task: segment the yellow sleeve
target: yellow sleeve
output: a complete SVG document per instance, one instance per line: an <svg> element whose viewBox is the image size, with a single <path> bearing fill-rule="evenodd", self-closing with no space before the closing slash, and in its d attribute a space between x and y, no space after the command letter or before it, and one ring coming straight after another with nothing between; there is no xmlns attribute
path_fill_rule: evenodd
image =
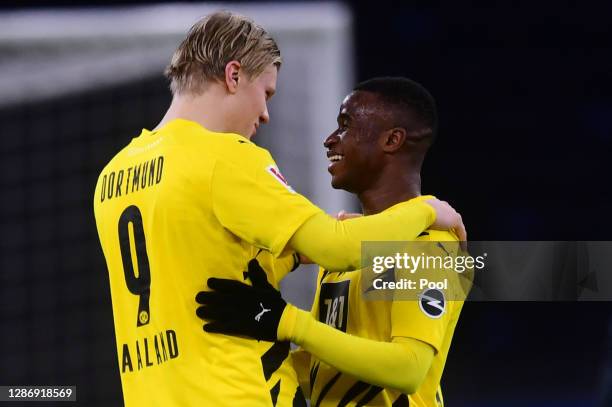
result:
<svg viewBox="0 0 612 407"><path fill-rule="evenodd" d="M442 316L434 318L427 315L419 305L419 300L406 300L404 301L394 301L391 312L392 324L392 330L391 334L392 338L413 338L428 344L434 349L436 353L440 350L451 318L456 314L451 310L455 308L450 301L446 301L444 305L445 309Z"/></svg>
<svg viewBox="0 0 612 407"><path fill-rule="evenodd" d="M429 345L418 340L410 338L399 338L391 342L381 342L363 338L344 333L314 319L311 314L288 304L279 324L278 335L280 340L290 340L299 345L305 350L318 359L323 361L340 371L351 375L365 382L383 387L395 389L408 394L414 393L423 381L431 365L434 355L434 349Z"/></svg>
<svg viewBox="0 0 612 407"><path fill-rule="evenodd" d="M241 160L240 165L221 158L216 161L212 176L211 191L213 211L220 223L231 232L254 246L268 250L277 256L282 252L291 236L309 218L322 211L303 196L297 193L286 183L269 154L263 150L254 146L241 151Z"/></svg>
<svg viewBox="0 0 612 407"><path fill-rule="evenodd" d="M430 281L440 282L447 279L447 289L430 289L414 290L414 295L408 298L394 300L391 308L392 338L414 338L430 345L435 349L436 353L441 349L448 327L452 325L452 320L458 317L457 310L462 307L464 297L460 288L460 276L452 269L431 267L433 268L420 270L415 275L405 270L396 270L396 279L400 280L404 278L418 280L423 277ZM456 256L459 248L458 242L449 241L454 238L448 235L448 241L443 242L429 241L425 239L417 243L423 253L427 255L450 256Z"/></svg>
<svg viewBox="0 0 612 407"><path fill-rule="evenodd" d="M274 274L277 281L281 280L289 273L295 270L300 265L300 261L299 254L293 250L285 249L278 258L275 258L273 266L274 270Z"/></svg>
<svg viewBox="0 0 612 407"><path fill-rule="evenodd" d="M406 241L415 240L417 236L435 222L435 210L429 205L419 200L397 205L391 209L379 214L340 221L322 213L312 216L299 227L289 242L292 248L308 257L314 262L331 271L352 271L360 268L361 246L362 241Z"/></svg>
<svg viewBox="0 0 612 407"><path fill-rule="evenodd" d="M261 266L266 272L268 279L274 287L279 288L280 281L289 273L297 268L300 263L298 254L294 251L286 249L276 258L272 253L259 248L258 252L253 253L253 257L257 259Z"/></svg>

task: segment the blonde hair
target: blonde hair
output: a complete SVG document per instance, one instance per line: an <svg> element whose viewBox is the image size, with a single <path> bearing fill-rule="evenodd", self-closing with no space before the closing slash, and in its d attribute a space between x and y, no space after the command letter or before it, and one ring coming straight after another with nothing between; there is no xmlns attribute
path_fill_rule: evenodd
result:
<svg viewBox="0 0 612 407"><path fill-rule="evenodd" d="M273 38L260 26L246 17L224 11L220 11L204 17L191 28L187 36L179 46L175 52L170 63L165 71L165 75L170 81L170 87L173 94L182 93L189 93L198 94L204 91L210 81L225 81L225 68L228 62L235 60L241 63L241 67L250 78L254 78L261 74L271 63L280 69L282 61L279 48Z"/></svg>

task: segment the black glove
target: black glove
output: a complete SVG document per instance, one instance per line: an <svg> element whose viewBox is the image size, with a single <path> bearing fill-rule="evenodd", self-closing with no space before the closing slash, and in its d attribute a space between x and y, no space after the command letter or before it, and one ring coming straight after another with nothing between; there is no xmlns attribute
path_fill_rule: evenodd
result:
<svg viewBox="0 0 612 407"><path fill-rule="evenodd" d="M213 278L208 278L208 287L213 291L197 293L196 300L201 306L197 308L196 314L199 318L209 321L203 327L204 331L212 333L220 333L239 336L244 336L260 340L277 341L277 329L286 304L281 295L267 280L266 274L255 258L248 263L248 270L247 275L252 282L252 286L234 280Z"/></svg>

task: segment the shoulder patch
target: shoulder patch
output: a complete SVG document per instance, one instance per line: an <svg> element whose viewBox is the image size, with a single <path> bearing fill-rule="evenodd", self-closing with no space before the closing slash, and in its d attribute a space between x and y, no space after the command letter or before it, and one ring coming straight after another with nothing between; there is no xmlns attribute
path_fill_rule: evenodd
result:
<svg viewBox="0 0 612 407"><path fill-rule="evenodd" d="M446 310L446 301L443 292L437 289L429 289L418 295L420 296L418 298L420 308L422 312L430 318L436 319L441 317Z"/></svg>
<svg viewBox="0 0 612 407"><path fill-rule="evenodd" d="M286 188L286 189L292 193L295 193L295 190L290 186L285 178L281 173L278 168L274 165L269 165L266 169L267 172L271 175Z"/></svg>

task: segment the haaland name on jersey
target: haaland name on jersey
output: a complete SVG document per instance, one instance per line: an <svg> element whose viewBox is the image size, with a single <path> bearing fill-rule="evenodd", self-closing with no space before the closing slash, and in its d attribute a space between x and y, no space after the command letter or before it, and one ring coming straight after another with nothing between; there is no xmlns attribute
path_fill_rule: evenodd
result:
<svg viewBox="0 0 612 407"><path fill-rule="evenodd" d="M179 355L179 350L176 332L173 330L166 330L165 335L161 332L155 335L151 338L147 338L137 339L131 350L127 343L123 343L121 359L122 361L121 368L121 373L133 372L135 368L139 370L166 362L171 359L176 359ZM136 357L136 368L133 362L134 356Z"/></svg>
<svg viewBox="0 0 612 407"><path fill-rule="evenodd" d="M160 183L162 178L163 172L164 157L160 156L149 161L135 165L126 169L122 169L118 171L113 171L107 174L102 174L102 183L100 197L100 202L131 193Z"/></svg>

